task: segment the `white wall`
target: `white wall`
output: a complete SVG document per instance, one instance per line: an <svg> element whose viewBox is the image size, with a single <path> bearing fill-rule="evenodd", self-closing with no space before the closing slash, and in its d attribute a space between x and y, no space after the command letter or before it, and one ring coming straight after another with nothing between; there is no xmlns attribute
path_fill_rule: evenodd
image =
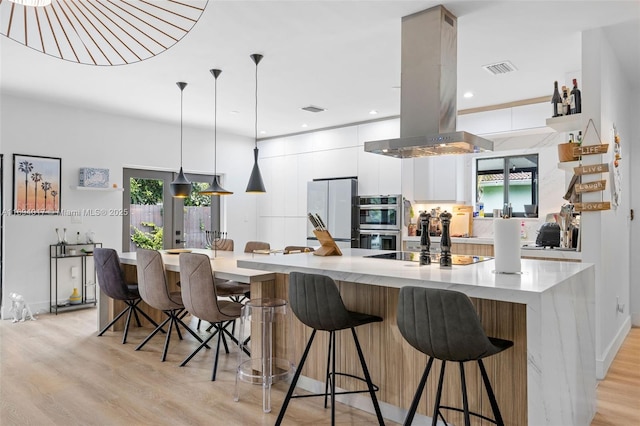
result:
<svg viewBox="0 0 640 426"><path fill-rule="evenodd" d="M110 169L111 180L122 188L122 166L168 170L175 171L179 166L179 123L161 123L103 113L30 99L20 98L2 92L1 103L0 148L5 157L3 194L5 208L10 210L12 203L12 157L13 153L57 157L62 158L62 187L61 208L70 211L81 209L118 209L122 207L122 192L95 192L71 190L69 185L77 185L79 167L98 167ZM82 224L71 223L71 216L18 216L6 215L5 220L5 262L3 286L4 315L8 314L7 295L13 291L22 294L35 311L48 312L49 298L49 270L48 245L58 242L54 228L67 228L69 236L92 229L95 233L97 241L119 250L122 246L121 235L122 221L120 216L82 217ZM226 229L238 245L255 238L255 196L244 192L253 161L253 139L223 134L218 132L218 172L222 174L224 187L235 192L222 200L227 210ZM184 167L187 172L213 173L213 160L212 129L184 127ZM61 295L70 294L72 285L59 291Z"/></svg>
<svg viewBox="0 0 640 426"><path fill-rule="evenodd" d="M623 192L620 205L607 211L583 213L582 218L583 261L596 264L596 371L598 379L604 377L630 327L629 303L630 293L631 226L630 221L630 172L632 168L629 158L623 158L620 164ZM601 156L583 156L583 164L609 163L612 170L613 130L614 124L623 139L622 147L633 144L633 136L638 127L632 123L638 116L632 108L638 101L632 98L633 93L627 90L628 85L603 29L596 29L583 33L583 115L587 118L592 118L603 142L610 144L609 153ZM611 201L611 191L583 194L583 201ZM585 137L583 145L600 144L592 128ZM597 180L603 177L590 175L584 181ZM607 178L607 188L611 188L612 178L610 174ZM622 313L617 310L618 304L626 306Z"/></svg>
<svg viewBox="0 0 640 426"><path fill-rule="evenodd" d="M631 260L630 275L630 311L633 326L640 327L640 261L640 212L640 171L640 120L634 120L629 129L630 133L624 136L623 155L625 159L629 161L628 169L631 182L636 183L630 185L629 191L624 192L623 196L629 196L631 207L634 211L635 218L631 223L631 232L630 236L631 244L630 255ZM630 111L640 111L640 90L636 90L629 94L633 102Z"/></svg>

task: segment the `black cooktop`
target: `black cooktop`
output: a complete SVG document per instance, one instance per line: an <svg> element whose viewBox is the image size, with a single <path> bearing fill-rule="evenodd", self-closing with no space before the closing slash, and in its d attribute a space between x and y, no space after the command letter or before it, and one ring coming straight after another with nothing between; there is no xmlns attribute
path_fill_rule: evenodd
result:
<svg viewBox="0 0 640 426"><path fill-rule="evenodd" d="M382 254L363 256L369 258L386 259L403 261L420 262L421 252L390 252ZM494 257L469 255L454 255L451 256L453 265L466 265L478 263L484 261L493 259ZM431 264L439 264L440 257L440 253L430 253Z"/></svg>

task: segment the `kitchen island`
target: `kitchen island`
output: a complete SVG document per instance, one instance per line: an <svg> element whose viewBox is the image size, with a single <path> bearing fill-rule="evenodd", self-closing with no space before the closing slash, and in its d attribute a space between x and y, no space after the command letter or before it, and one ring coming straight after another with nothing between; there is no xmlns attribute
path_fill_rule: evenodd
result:
<svg viewBox="0 0 640 426"><path fill-rule="evenodd" d="M383 251L345 249L342 256L316 256L312 254L276 255L239 259L238 267L276 272L275 286L252 285L252 296L287 298L288 274L293 271L324 274L336 279L347 308L381 316L385 321L358 328L358 332L374 382L380 386L378 394L385 417L401 423L428 359L405 342L396 326L396 310L399 288L410 285L452 289L465 293L473 300L488 335L514 341L514 347L485 360L506 425L589 425L595 413L596 394L594 338L595 334L595 274L593 265L584 263L529 260L522 260L522 275L494 274L494 260L442 269L439 265L421 266L417 263L363 257ZM302 373L308 379L306 387L317 389L325 374L326 337L313 351ZM486 415L490 415L487 398L480 390L480 378L476 368L470 364L467 383L471 407ZM310 331L298 322L287 341L278 341L277 348L286 349L290 358L298 360ZM455 368L448 368L444 404L459 406L459 376ZM354 350L344 336L337 345L344 345L338 368L357 375ZM430 416L438 375L431 374L418 413ZM366 398L351 397L344 401L369 410ZM446 419L461 424L457 413L449 412ZM357 384L345 380L337 384L350 390Z"/></svg>

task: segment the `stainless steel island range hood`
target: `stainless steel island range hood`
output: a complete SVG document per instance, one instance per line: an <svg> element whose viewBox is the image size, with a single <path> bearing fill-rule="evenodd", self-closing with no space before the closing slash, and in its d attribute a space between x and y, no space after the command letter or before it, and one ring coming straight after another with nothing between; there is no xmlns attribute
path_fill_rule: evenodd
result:
<svg viewBox="0 0 640 426"><path fill-rule="evenodd" d="M400 138L365 142L365 151L400 158L409 158L436 155L459 154L487 151L493 150L493 142L463 131L456 131L457 99L457 18L441 5L402 18L401 89Z"/></svg>

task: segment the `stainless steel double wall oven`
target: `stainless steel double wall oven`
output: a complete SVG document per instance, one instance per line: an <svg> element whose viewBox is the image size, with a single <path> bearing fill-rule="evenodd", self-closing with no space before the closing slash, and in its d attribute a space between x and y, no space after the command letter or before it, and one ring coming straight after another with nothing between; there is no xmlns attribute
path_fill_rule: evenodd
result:
<svg viewBox="0 0 640 426"><path fill-rule="evenodd" d="M358 216L360 231L359 242L360 240L360 248L370 249L393 250L400 250L401 246L401 230L403 213L402 211L403 203L401 195L373 195L371 196L359 196L358 211Z"/></svg>

